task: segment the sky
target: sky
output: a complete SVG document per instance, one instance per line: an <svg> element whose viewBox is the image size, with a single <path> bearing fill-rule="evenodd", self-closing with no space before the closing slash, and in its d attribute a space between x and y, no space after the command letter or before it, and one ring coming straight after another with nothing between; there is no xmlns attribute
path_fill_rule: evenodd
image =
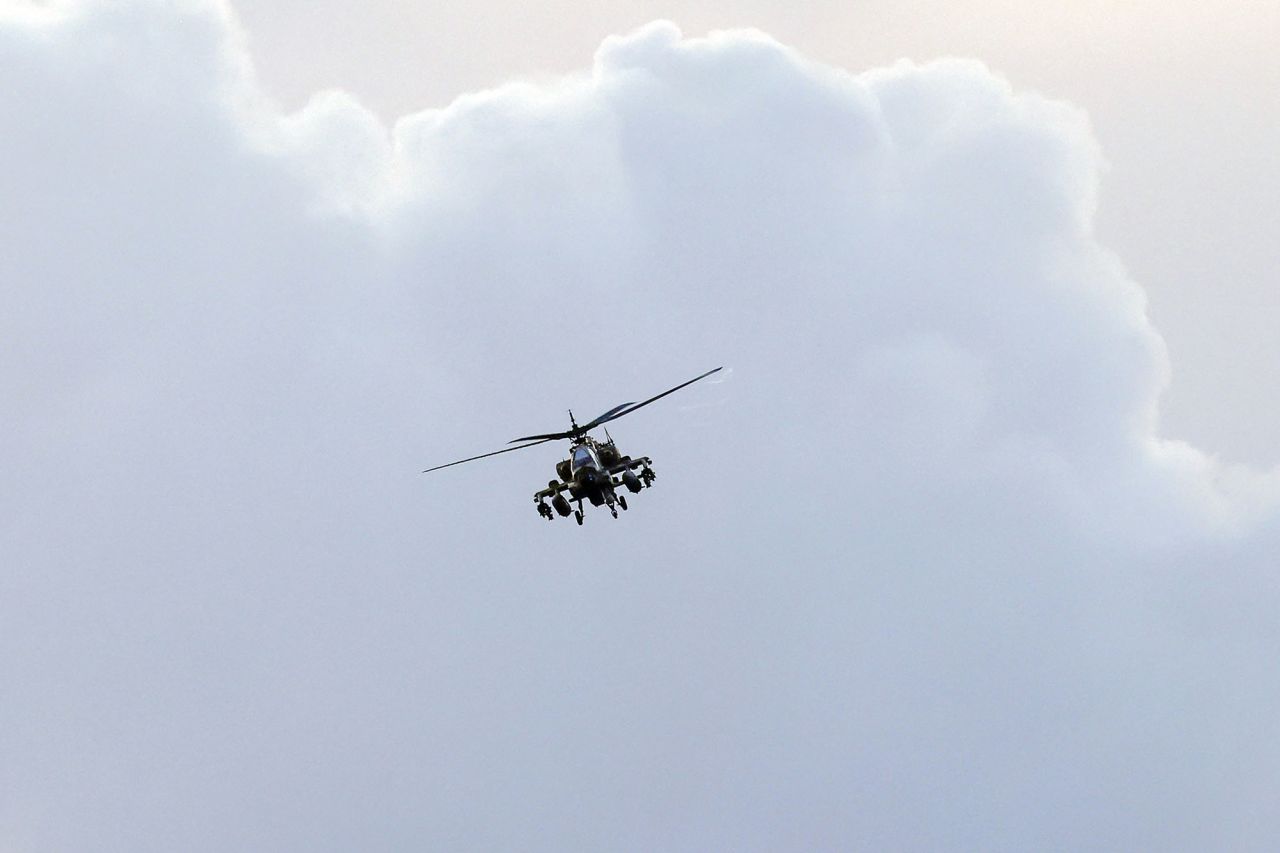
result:
<svg viewBox="0 0 1280 853"><path fill-rule="evenodd" d="M705 34L669 21L623 23L572 62L493 89L473 79L437 92L334 90L300 98L268 71L252 14L209 0L0 5L0 78L25 82L0 90L0 428L0 850L1267 849L1280 830L1280 677L1276 674L1280 473L1168 432L1160 408L1181 364L1121 246L1100 232L1117 165L1092 110L971 56L918 62L832 60L778 27ZM722 363L725 371L615 424L624 452L653 457L659 478L617 521L597 511L583 525L539 519L530 499L558 458L541 447L423 476L420 469L488 449L647 396ZM1238 364L1222 385L1259 379ZM528 41L542 28L507 20Z"/></svg>
<svg viewBox="0 0 1280 853"><path fill-rule="evenodd" d="M1232 461L1268 466L1280 463L1275 435L1280 429L1280 381L1274 366L1280 362L1280 304L1274 284L1280 251L1271 226L1280 216L1280 103L1271 95L1280 85L1274 46L1280 38L1280 5L1262 0L1225 0L1213 3L1096 0L1059 4L981 0L894 2L679 2L545 2L534 4L497 0L460 4L407 4L391 0L358 3L258 0L239 9L263 87L289 109L302 106L316 89L343 88L388 120L512 78L544 78L586 67L602 38L666 17L694 36L725 28L755 27L822 62L857 72L905 58L921 61L946 56L977 57L1018 86L1070 101L1088 112L1107 164L1100 187L1097 227L1101 241L1117 252L1149 297L1149 313L1169 344L1174 373L1161 407L1165 430Z"/></svg>

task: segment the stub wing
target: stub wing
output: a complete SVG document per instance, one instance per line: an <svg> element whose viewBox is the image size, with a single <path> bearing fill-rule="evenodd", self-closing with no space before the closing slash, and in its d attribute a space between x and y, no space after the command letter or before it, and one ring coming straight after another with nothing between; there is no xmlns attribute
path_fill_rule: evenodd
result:
<svg viewBox="0 0 1280 853"><path fill-rule="evenodd" d="M621 476L627 472L650 467L653 462L647 457L633 458L627 457L605 469L612 481L612 485L617 486L624 485ZM568 492L572 493L573 483L560 481L561 482L548 483L547 487L536 492L533 497L537 501L553 498L563 492Z"/></svg>
<svg viewBox="0 0 1280 853"><path fill-rule="evenodd" d="M614 484L619 486L620 482L616 478L627 471L645 468L652 465L651 460L647 457L634 458L626 457L620 461L611 466L607 469L609 474L615 478Z"/></svg>
<svg viewBox="0 0 1280 853"><path fill-rule="evenodd" d="M558 482L553 484L549 483L548 487L535 493L534 499L539 501L548 498L552 498L564 491L570 490L572 483Z"/></svg>

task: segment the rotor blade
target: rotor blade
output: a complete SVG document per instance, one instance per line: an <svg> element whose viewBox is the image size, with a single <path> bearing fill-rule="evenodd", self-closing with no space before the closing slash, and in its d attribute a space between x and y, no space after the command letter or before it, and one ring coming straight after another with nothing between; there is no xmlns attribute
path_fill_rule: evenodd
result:
<svg viewBox="0 0 1280 853"><path fill-rule="evenodd" d="M536 441L516 447L511 447L441 465L426 469L421 473L427 473L467 462L522 449L544 443L554 439L550 438L545 438L541 440Z"/></svg>
<svg viewBox="0 0 1280 853"><path fill-rule="evenodd" d="M623 416L719 371L724 368L718 367L640 403L625 403L614 407L587 424L579 426L575 429L560 432L527 436L515 439L509 442L513 444L520 442L538 442L562 439L571 439L582 435L596 427Z"/></svg>
<svg viewBox="0 0 1280 853"><path fill-rule="evenodd" d="M602 423L603 419L631 406L635 403L625 403L615 407L599 417L590 424L566 431L557 433L533 435L515 439L508 443L514 444L525 441L563 439L573 438L584 433L595 424Z"/></svg>
<svg viewBox="0 0 1280 853"><path fill-rule="evenodd" d="M624 410L637 405L634 401L622 404L611 409L579 429L583 431L587 430L619 415Z"/></svg>
<svg viewBox="0 0 1280 853"><path fill-rule="evenodd" d="M512 444L531 441L538 443L560 439L568 439L580 434L580 430L576 432L571 430L564 432L529 436L515 439L508 443Z"/></svg>
<svg viewBox="0 0 1280 853"><path fill-rule="evenodd" d="M580 429L584 431L622 417L708 376L722 370L721 366L700 375L677 386L637 404L633 404L628 407L622 407L621 412L617 409L611 410Z"/></svg>

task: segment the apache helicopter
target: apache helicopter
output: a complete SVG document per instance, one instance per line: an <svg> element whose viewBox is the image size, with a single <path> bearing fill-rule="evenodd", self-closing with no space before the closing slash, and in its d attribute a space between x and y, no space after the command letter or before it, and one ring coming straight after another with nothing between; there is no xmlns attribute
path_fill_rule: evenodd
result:
<svg viewBox="0 0 1280 853"><path fill-rule="evenodd" d="M584 523L583 500L594 506L606 505L614 518L618 518L618 509L627 510L626 498L615 491L621 485L633 494L651 486L656 477L649 457L632 458L621 454L606 428L604 442L591 436L589 431L637 410L722 369L718 367L639 403L625 403L613 408L586 424L579 426L570 409L571 429L561 432L527 436L510 441L519 445L426 469L425 473L562 439L571 440L570 455L555 466L559 480L549 480L547 488L535 493L534 498L540 516L551 521L557 514L562 517L574 516L578 526ZM570 500L577 502L576 510L571 507Z"/></svg>

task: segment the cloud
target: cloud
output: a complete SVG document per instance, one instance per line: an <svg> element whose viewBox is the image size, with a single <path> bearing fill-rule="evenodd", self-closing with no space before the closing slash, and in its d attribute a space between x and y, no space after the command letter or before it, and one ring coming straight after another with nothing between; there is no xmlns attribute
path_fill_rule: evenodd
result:
<svg viewBox="0 0 1280 853"><path fill-rule="evenodd" d="M1276 477L1227 467L1157 433L1168 360L1136 285L1092 233L1098 153L1084 116L960 60L847 73L815 64L756 32L687 39L665 22L604 42L590 71L546 85L515 83L384 125L346 94L320 93L299 114L281 115L257 88L231 13L215 3L130 0L0 16L0 77L25 83L0 90L0 348L3 588L1 673L12 697L0 709L0 847L298 849L1260 848L1275 835L1276 776ZM730 382L681 392L690 408L645 409L612 431L626 450L653 456L661 478L618 523L599 513L582 529L541 522L528 502L556 458L538 449L422 478L419 469L561 424L568 406L587 417L723 362L735 368Z"/></svg>

